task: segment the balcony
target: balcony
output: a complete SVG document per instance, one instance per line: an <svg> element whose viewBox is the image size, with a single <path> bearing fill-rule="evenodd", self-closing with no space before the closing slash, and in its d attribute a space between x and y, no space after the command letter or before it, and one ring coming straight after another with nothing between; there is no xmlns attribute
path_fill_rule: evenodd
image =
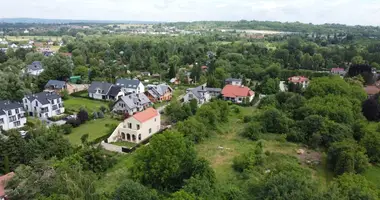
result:
<svg viewBox="0 0 380 200"><path fill-rule="evenodd" d="M47 108L41 108L40 111L40 113L45 113L49 112L49 109Z"/></svg>

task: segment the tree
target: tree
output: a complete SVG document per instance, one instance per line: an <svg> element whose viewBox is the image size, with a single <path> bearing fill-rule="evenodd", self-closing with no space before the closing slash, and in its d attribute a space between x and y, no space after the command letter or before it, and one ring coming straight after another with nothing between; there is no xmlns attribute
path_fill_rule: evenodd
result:
<svg viewBox="0 0 380 200"><path fill-rule="evenodd" d="M380 116L380 106L378 100L375 99L377 98L370 98L366 100L365 100L362 105L362 112L364 116L365 116L367 120L372 121L378 121Z"/></svg>
<svg viewBox="0 0 380 200"><path fill-rule="evenodd" d="M182 122L178 122L176 126L177 130L182 133L184 134L184 136L195 143L199 143L203 141L205 138L209 137L210 133L202 122L198 121L197 118L193 117L190 118Z"/></svg>
<svg viewBox="0 0 380 200"><path fill-rule="evenodd" d="M303 55L301 59L301 64L303 68L308 69L314 69L313 61L312 56L309 56L311 55L307 53Z"/></svg>
<svg viewBox="0 0 380 200"><path fill-rule="evenodd" d="M0 63L3 63L7 61L8 60L8 56L2 51L0 49Z"/></svg>
<svg viewBox="0 0 380 200"><path fill-rule="evenodd" d="M328 162L331 168L335 173L335 174L340 175L344 173L359 173L363 172L366 168L368 164L368 158L365 154L365 149L361 147L356 143L352 141L346 141L341 142L333 143L328 151Z"/></svg>
<svg viewBox="0 0 380 200"><path fill-rule="evenodd" d="M131 175L135 180L139 180L142 184L150 186L157 189L169 191L175 191L182 187L186 179L190 178L193 174L196 161L196 153L193 146L179 133L174 131L167 131L162 134L156 136L152 138L150 144L144 148L137 149L134 159L134 164L131 169Z"/></svg>
<svg viewBox="0 0 380 200"><path fill-rule="evenodd" d="M263 130L270 133L286 133L289 131L289 127L291 123L291 120L288 118L280 111L275 108L270 108L264 112L261 117L261 119L263 123Z"/></svg>
<svg viewBox="0 0 380 200"><path fill-rule="evenodd" d="M312 58L315 70L316 69L320 69L324 67L324 63L325 61L323 57L320 53L315 53L317 54L314 54Z"/></svg>
<svg viewBox="0 0 380 200"><path fill-rule="evenodd" d="M354 65L364 64L365 63L363 57L361 56L356 56L351 59L351 63Z"/></svg>
<svg viewBox="0 0 380 200"><path fill-rule="evenodd" d="M376 163L380 163L380 133L371 131L370 132L366 132L364 137L361 142L361 144L366 150L370 162Z"/></svg>
<svg viewBox="0 0 380 200"><path fill-rule="evenodd" d="M25 63L30 64L35 61L41 61L45 58L43 54L38 52L30 52L26 54L26 58Z"/></svg>
<svg viewBox="0 0 380 200"><path fill-rule="evenodd" d="M260 139L262 132L262 125L260 123L254 122L250 122L252 123L247 124L244 129L242 134L243 136L248 138L254 141L258 141L256 140Z"/></svg>
<svg viewBox="0 0 380 200"><path fill-rule="evenodd" d="M189 104L191 109L192 114L195 115L197 111L198 107L198 103L196 99L192 99Z"/></svg>
<svg viewBox="0 0 380 200"><path fill-rule="evenodd" d="M117 188L113 196L113 199L116 200L153 200L158 199L157 194L153 191L147 188L139 183L132 180L126 179L128 180L123 181L121 185Z"/></svg>
<svg viewBox="0 0 380 200"><path fill-rule="evenodd" d="M276 94L279 90L280 89L279 86L280 81L276 78L277 79L269 78L265 80L264 81L261 85L261 89L262 93L267 95L272 94Z"/></svg>
<svg viewBox="0 0 380 200"><path fill-rule="evenodd" d="M346 173L340 176L334 180L328 188L329 188L325 195L324 195L323 199L353 199L351 200L357 199L361 199L374 200L379 198L380 192L377 190L375 185L371 184L366 178L360 175Z"/></svg>
<svg viewBox="0 0 380 200"><path fill-rule="evenodd" d="M49 57L43 60L43 62L45 69L43 73L47 75L50 79L57 80L64 80L70 77L72 73L72 64L69 58L60 55L56 55L56 56Z"/></svg>
<svg viewBox="0 0 380 200"><path fill-rule="evenodd" d="M73 75L80 76L81 76L82 79L86 79L88 78L89 70L86 66L85 66L79 65L81 66L76 66L73 71Z"/></svg>
<svg viewBox="0 0 380 200"><path fill-rule="evenodd" d="M17 100L17 101L21 100L24 96L26 92L28 92L23 81L21 80L19 75L17 74L5 72L0 72L0 99L9 100Z"/></svg>
<svg viewBox="0 0 380 200"><path fill-rule="evenodd" d="M80 122L82 124L89 120L89 116L87 111L83 109L80 109L80 110L77 115L77 118Z"/></svg>

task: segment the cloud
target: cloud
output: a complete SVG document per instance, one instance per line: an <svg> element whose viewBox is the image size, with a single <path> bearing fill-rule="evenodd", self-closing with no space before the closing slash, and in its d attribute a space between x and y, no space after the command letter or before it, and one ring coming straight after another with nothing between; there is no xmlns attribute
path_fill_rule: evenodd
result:
<svg viewBox="0 0 380 200"><path fill-rule="evenodd" d="M1 2L0 17L10 18L19 17L69 19L123 20L162 21L186 21L209 20L273 20L287 22L298 21L308 23L341 23L353 25L357 24L368 25L380 25L380 0L57 0L53 1L49 0L14 0Z"/></svg>

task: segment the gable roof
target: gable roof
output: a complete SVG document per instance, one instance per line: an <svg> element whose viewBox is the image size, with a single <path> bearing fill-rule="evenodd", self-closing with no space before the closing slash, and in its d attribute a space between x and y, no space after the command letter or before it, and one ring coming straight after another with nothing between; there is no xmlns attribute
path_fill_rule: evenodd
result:
<svg viewBox="0 0 380 200"><path fill-rule="evenodd" d="M67 82L56 80L49 80L47 84L46 83L45 88L53 87L55 89L63 89L65 87L66 83Z"/></svg>
<svg viewBox="0 0 380 200"><path fill-rule="evenodd" d="M294 77L290 77L289 76L288 81L295 83L301 83L309 81L310 80L306 77L302 76L292 76Z"/></svg>
<svg viewBox="0 0 380 200"><path fill-rule="evenodd" d="M8 181L15 175L14 172L11 172L5 175L1 176L0 177L0 197L4 197L5 195L5 183Z"/></svg>
<svg viewBox="0 0 380 200"><path fill-rule="evenodd" d="M243 86L231 85L227 85L223 88L222 93L222 95L225 97L233 97L231 98L240 97L246 97L253 96L255 94L250 88Z"/></svg>
<svg viewBox="0 0 380 200"><path fill-rule="evenodd" d="M142 123L151 119L159 115L158 111L153 108L149 108L141 112L137 113L134 116L133 114L133 118L134 118L138 121Z"/></svg>
<svg viewBox="0 0 380 200"><path fill-rule="evenodd" d="M34 61L33 63L27 66L28 70L33 71L42 70L43 68L42 63L39 61Z"/></svg>
<svg viewBox="0 0 380 200"><path fill-rule="evenodd" d="M97 89L99 89L103 92L101 94L107 95L109 92L109 91L113 85L113 84L105 82L103 82L93 81L90 86L88 90L89 93L96 93Z"/></svg>
<svg viewBox="0 0 380 200"><path fill-rule="evenodd" d="M242 79L232 78L228 78L224 81L227 82L234 82L232 81L237 82L242 82Z"/></svg>
<svg viewBox="0 0 380 200"><path fill-rule="evenodd" d="M6 100L0 100L0 115L6 114L3 112L6 111L18 108L23 108L23 104L22 104L18 102L13 102Z"/></svg>
<svg viewBox="0 0 380 200"><path fill-rule="evenodd" d="M380 91L380 89L377 87L373 85L369 85L371 86L367 86L364 88L368 96L369 95L374 95L379 93Z"/></svg>
<svg viewBox="0 0 380 200"><path fill-rule="evenodd" d="M203 99L205 94L205 93L212 92L217 92L221 90L222 89L216 88L208 88L204 86L206 85L203 85L199 86L195 88L191 88L187 90L187 92L191 92L192 93L199 99Z"/></svg>
<svg viewBox="0 0 380 200"><path fill-rule="evenodd" d="M116 81L116 85L120 86L124 88L127 88L136 89L140 83L140 81L135 79L119 79Z"/></svg>
<svg viewBox="0 0 380 200"><path fill-rule="evenodd" d="M112 85L112 86L108 93L109 96L113 96L114 97L118 95L121 90L121 86Z"/></svg>
<svg viewBox="0 0 380 200"><path fill-rule="evenodd" d="M132 109L142 105L145 105L151 103L151 102L147 96L143 93L138 94L134 93L131 93L131 94L124 96L122 96L119 100L119 101L123 101L129 109Z"/></svg>
<svg viewBox="0 0 380 200"><path fill-rule="evenodd" d="M30 101L32 101L36 99L42 104L45 105L50 103L53 99L58 99L62 97L57 94L58 93L52 92L41 92L36 94L26 95L25 98L26 98Z"/></svg>
<svg viewBox="0 0 380 200"><path fill-rule="evenodd" d="M157 98L164 95L165 93L169 88L170 92L174 91L173 90L169 85L164 84L161 84L157 85L152 85L148 86L148 88L147 92L153 96L153 97Z"/></svg>

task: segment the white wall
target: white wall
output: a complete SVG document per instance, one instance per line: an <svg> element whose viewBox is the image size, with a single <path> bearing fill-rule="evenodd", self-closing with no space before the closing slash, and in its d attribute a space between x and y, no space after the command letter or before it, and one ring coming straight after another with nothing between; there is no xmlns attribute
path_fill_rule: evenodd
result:
<svg viewBox="0 0 380 200"><path fill-rule="evenodd" d="M20 128L24 126L26 122L25 112L23 109L19 110L19 113L17 114L15 109L12 109L11 111L11 115L8 115L8 111L5 112L5 115L1 115L0 118L1 119L3 119L3 123L0 124L1 125L3 130L7 130L15 128ZM11 116L15 116L15 121L10 122L9 117ZM16 126L15 123L16 122L20 121L20 125Z"/></svg>

